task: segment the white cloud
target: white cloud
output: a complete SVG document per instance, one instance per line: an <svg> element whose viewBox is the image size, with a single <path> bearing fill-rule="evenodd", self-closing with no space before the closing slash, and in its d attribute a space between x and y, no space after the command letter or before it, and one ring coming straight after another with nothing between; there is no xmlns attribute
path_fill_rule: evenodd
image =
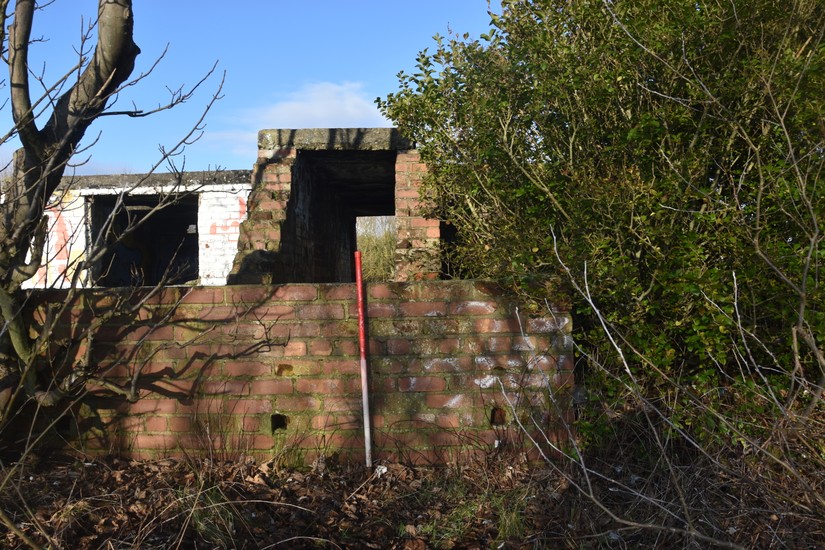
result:
<svg viewBox="0 0 825 550"><path fill-rule="evenodd" d="M277 129L373 127L391 127L391 123L383 117L372 100L366 96L361 83L346 82L342 83L321 82L305 85L272 104L244 109L227 118L228 122L216 129L210 129L217 124L211 121L205 137L214 144L234 153L248 150L248 144L257 144L257 131L267 129Z"/></svg>
<svg viewBox="0 0 825 550"><path fill-rule="evenodd" d="M222 122L212 119L208 125L201 144L214 153L219 152L221 166L246 166L252 163L256 157L258 131L266 129L337 128L348 128L391 127L391 123L383 117L371 98L366 95L363 84L354 82L335 83L329 82L319 82L305 85L294 91L288 93L274 103L244 109L224 117Z"/></svg>
<svg viewBox="0 0 825 550"><path fill-rule="evenodd" d="M342 83L320 82L306 85L289 94L282 100L272 105L257 109L251 114L259 125L264 124L259 129L296 128L391 127L390 122L382 116L371 98L366 97L362 83L346 82Z"/></svg>

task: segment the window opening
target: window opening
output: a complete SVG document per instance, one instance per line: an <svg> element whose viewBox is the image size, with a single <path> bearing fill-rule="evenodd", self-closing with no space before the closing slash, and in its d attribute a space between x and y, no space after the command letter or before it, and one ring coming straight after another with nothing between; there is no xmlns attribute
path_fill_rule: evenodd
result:
<svg viewBox="0 0 825 550"><path fill-rule="evenodd" d="M124 196L122 207L115 212L117 195L94 196L91 200L91 227L94 240L106 230L101 241L109 244L109 250L95 268L96 285L108 287L139 286L154 286L166 277L169 284L179 284L198 279L198 244L197 223L198 197L194 195L178 198L171 204L166 204L160 207L161 197L157 195Z"/></svg>

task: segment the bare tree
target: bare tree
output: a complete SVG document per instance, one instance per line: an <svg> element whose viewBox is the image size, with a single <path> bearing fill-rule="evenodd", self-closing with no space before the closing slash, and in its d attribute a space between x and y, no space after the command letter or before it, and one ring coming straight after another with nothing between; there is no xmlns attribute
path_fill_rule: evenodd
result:
<svg viewBox="0 0 825 550"><path fill-rule="evenodd" d="M98 0L98 18L83 35L78 63L55 82L46 82L43 76L32 72L29 57L32 23L41 6L33 0L16 0L13 13L9 13L9 0L0 0L3 20L0 36L9 70L9 101L14 127L0 139L5 142L17 135L22 146L14 154L10 177L3 180L0 195L0 406L3 420L8 417L7 409L17 395L24 394L44 405L52 405L64 395L67 381L53 380L39 381L35 364L38 351L48 343L52 319L33 329L21 314L24 304L22 285L36 274L43 261L48 226L46 213L50 204L65 187L64 173L72 158L82 150L81 140L96 119L108 115L142 117L185 103L213 72L214 68L191 88L172 90L168 101L150 110L113 111L111 107L120 91L139 82L158 64L159 58L147 72L132 76L140 50L133 40L134 19L131 0ZM72 269L77 274L102 258L113 244L127 236L151 217L151 213L124 228L113 229L114 211L99 234L93 238L83 260ZM161 159L151 168L152 173L166 162L181 183L181 174L172 159L188 144L199 137L204 116L219 97L221 83L206 105L200 118L178 143L161 151ZM161 197L157 210L174 203L183 191L181 187ZM69 367L63 370L76 385L92 374L78 375ZM45 90L39 96L32 93L35 88ZM122 208L122 194L115 208ZM76 275L71 281L74 288L78 282Z"/></svg>

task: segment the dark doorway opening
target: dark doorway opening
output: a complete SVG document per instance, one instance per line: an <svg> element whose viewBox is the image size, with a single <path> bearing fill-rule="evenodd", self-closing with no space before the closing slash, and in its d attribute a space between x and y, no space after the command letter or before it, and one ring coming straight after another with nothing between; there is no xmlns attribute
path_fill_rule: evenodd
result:
<svg viewBox="0 0 825 550"><path fill-rule="evenodd" d="M198 202L197 194L174 199L152 195L124 196L122 206L115 212L118 195L100 195L90 198L91 235L93 243L102 234L101 241L109 243L109 250L95 268L93 274L97 285L109 287L140 286L153 286L164 280L169 284L179 284L198 279L198 236L197 232Z"/></svg>

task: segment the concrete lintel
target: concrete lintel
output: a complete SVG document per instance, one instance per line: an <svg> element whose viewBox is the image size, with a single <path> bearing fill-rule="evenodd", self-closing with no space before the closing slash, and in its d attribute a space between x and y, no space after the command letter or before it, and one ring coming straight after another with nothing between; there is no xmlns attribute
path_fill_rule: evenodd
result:
<svg viewBox="0 0 825 550"><path fill-rule="evenodd" d="M182 173L180 182L175 174L167 173L106 175L71 176L64 176L61 181L61 186L65 188L80 189L121 189L144 188L163 188L178 185L183 188L187 188L208 185L245 184L251 182L251 170L222 170L220 171L190 171Z"/></svg>
<svg viewBox="0 0 825 550"><path fill-rule="evenodd" d="M263 150L291 149L316 150L388 150L392 151L414 149L414 144L402 136L396 128L313 128L309 129L279 129L261 130L258 135L258 149Z"/></svg>

